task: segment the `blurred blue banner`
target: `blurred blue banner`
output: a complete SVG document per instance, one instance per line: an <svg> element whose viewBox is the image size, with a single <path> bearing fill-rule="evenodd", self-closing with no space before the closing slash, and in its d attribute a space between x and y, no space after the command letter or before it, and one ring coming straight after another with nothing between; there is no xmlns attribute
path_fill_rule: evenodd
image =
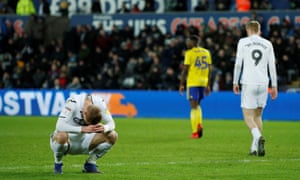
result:
<svg viewBox="0 0 300 180"><path fill-rule="evenodd" d="M190 110L189 103L185 96L180 96L178 92L174 91L108 91L86 90L75 91L37 90L0 90L0 115L35 116L57 116L63 107L65 102L69 95L82 93L89 94L100 94L106 101L113 116L124 117L136 117L159 118L184 118L189 119ZM201 104L204 118L207 119L243 119L240 106L240 96L235 95L231 92L219 92L217 93L213 93L204 99ZM263 115L263 118L267 120L285 120L300 121L300 113L299 109L300 97L300 93L279 93L278 99L273 101L269 98L268 103Z"/></svg>

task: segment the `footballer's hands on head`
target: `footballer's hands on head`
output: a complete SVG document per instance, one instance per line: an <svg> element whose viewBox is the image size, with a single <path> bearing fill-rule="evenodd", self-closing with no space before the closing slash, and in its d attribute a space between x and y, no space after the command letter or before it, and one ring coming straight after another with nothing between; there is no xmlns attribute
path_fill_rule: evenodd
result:
<svg viewBox="0 0 300 180"><path fill-rule="evenodd" d="M97 124L95 128L96 128L95 131L96 129L96 133L100 133L104 132L105 129L104 128L103 124L99 124L101 123Z"/></svg>
<svg viewBox="0 0 300 180"><path fill-rule="evenodd" d="M94 125L82 126L82 132L85 133L100 133L104 132L104 126L101 124L96 124Z"/></svg>
<svg viewBox="0 0 300 180"><path fill-rule="evenodd" d="M233 87L233 91L235 94L239 94L240 93L239 86L238 84L234 84Z"/></svg>

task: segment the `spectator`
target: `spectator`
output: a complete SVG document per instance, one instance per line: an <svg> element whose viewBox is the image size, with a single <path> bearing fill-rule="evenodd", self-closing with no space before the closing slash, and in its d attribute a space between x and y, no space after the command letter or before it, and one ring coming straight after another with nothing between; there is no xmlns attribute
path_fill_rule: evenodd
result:
<svg viewBox="0 0 300 180"><path fill-rule="evenodd" d="M251 10L259 10L260 8L260 4L261 0L251 0Z"/></svg>
<svg viewBox="0 0 300 180"><path fill-rule="evenodd" d="M60 63L61 64L65 62L65 54L63 48L64 47L56 46L54 50L54 51L51 56L51 60L59 61Z"/></svg>
<svg viewBox="0 0 300 180"><path fill-rule="evenodd" d="M154 4L155 6L155 1L153 0L145 0L145 8L144 6L143 12L154 12L155 11L155 7Z"/></svg>
<svg viewBox="0 0 300 180"><path fill-rule="evenodd" d="M12 72L14 64L12 55L11 54L7 52L8 53L1 53L0 56L0 66L1 70L5 71Z"/></svg>
<svg viewBox="0 0 300 180"><path fill-rule="evenodd" d="M79 89L83 88L82 87L82 85L81 85L79 77L76 76L72 78L72 82L68 84L66 88L70 90Z"/></svg>
<svg viewBox="0 0 300 180"><path fill-rule="evenodd" d="M209 5L208 0L198 0L198 2L196 6L194 7L194 11L205 11L209 10Z"/></svg>
<svg viewBox="0 0 300 180"><path fill-rule="evenodd" d="M82 26L80 25L75 26L77 27L73 27L69 30L64 33L63 41L64 43L64 47L66 51L71 51L75 53L77 53L79 51L80 45L80 35L82 31Z"/></svg>
<svg viewBox="0 0 300 180"><path fill-rule="evenodd" d="M0 83L0 88L3 89L3 88L5 89L9 89L13 88L13 83L11 77L11 76L8 72L4 72L2 77L2 81Z"/></svg>
<svg viewBox="0 0 300 180"><path fill-rule="evenodd" d="M49 80L48 84L49 84L54 81L54 79L58 78L60 73L59 70L58 63L54 61L51 63L51 68L48 72L48 82Z"/></svg>
<svg viewBox="0 0 300 180"><path fill-rule="evenodd" d="M133 77L135 73L137 64L137 59L133 57L130 57L130 58L126 66L125 73L124 75L126 76Z"/></svg>
<svg viewBox="0 0 300 180"><path fill-rule="evenodd" d="M32 1L33 0L19 0L19 2L17 4L16 14L19 15L26 16L35 14L36 12L34 5Z"/></svg>
<svg viewBox="0 0 300 180"><path fill-rule="evenodd" d="M293 32L292 33L293 29L292 31L292 25L289 19L289 18L284 17L281 22L280 29L281 37L286 37L291 36Z"/></svg>
<svg viewBox="0 0 300 180"><path fill-rule="evenodd" d="M60 83L59 78L55 78L49 87L46 88L49 88L57 90L62 90L63 89L60 85Z"/></svg>
<svg viewBox="0 0 300 180"><path fill-rule="evenodd" d="M34 87L33 80L33 72L34 72L30 64L26 64L25 67L21 73L20 79L21 81L21 87L23 88L37 88L35 87Z"/></svg>
<svg viewBox="0 0 300 180"><path fill-rule="evenodd" d="M273 9L272 5L269 0L262 0L261 5L261 9L264 10L272 10Z"/></svg>
<svg viewBox="0 0 300 180"><path fill-rule="evenodd" d="M127 5L126 1L123 1L121 6L117 11L117 13L121 13L119 14L125 13L129 13L130 11L130 10L127 6Z"/></svg>
<svg viewBox="0 0 300 180"><path fill-rule="evenodd" d="M0 2L0 14L8 14L9 12L9 11L8 7L6 3Z"/></svg>
<svg viewBox="0 0 300 180"><path fill-rule="evenodd" d="M69 6L68 1L66 0L61 0L59 6L59 10L61 14L61 16L65 17L69 15L69 8L68 10Z"/></svg>
<svg viewBox="0 0 300 180"><path fill-rule="evenodd" d="M104 64L106 59L107 59L106 55L102 50L100 47L96 47L95 50L95 51L92 56L92 61L91 63L94 68L95 66L97 70L98 69L102 67L103 67Z"/></svg>
<svg viewBox="0 0 300 180"><path fill-rule="evenodd" d="M167 2L167 6L169 11L187 11L187 1L185 0L168 0Z"/></svg>
<svg viewBox="0 0 300 180"><path fill-rule="evenodd" d="M291 9L300 9L300 0L288 0L290 1L290 5Z"/></svg>
<svg viewBox="0 0 300 180"><path fill-rule="evenodd" d="M40 0L40 3L38 13L40 16L44 16L44 15L46 16L50 15L50 6L48 1L46 0Z"/></svg>
<svg viewBox="0 0 300 180"><path fill-rule="evenodd" d="M146 76L147 81L149 85L149 87L147 88L154 90L158 90L162 89L162 85L161 70L161 65L158 57L157 57L153 59L153 63L150 68L149 72Z"/></svg>
<svg viewBox="0 0 300 180"><path fill-rule="evenodd" d="M178 78L176 73L174 72L173 68L170 67L169 66L165 72L166 73L162 75L162 89L167 90L177 90L179 88L177 84L178 84L179 78Z"/></svg>
<svg viewBox="0 0 300 180"><path fill-rule="evenodd" d="M270 0L251 0L251 9L254 10L271 10L272 8L272 6L270 2L268 1Z"/></svg>
<svg viewBox="0 0 300 180"><path fill-rule="evenodd" d="M132 8L131 11L131 13L140 13L141 11L139 8L138 3L135 3Z"/></svg>
<svg viewBox="0 0 300 180"><path fill-rule="evenodd" d="M251 1L249 0L236 0L236 7L238 12L246 12L250 10L251 8Z"/></svg>
<svg viewBox="0 0 300 180"><path fill-rule="evenodd" d="M293 56L293 59L298 60L296 62L298 70L298 74L299 76L300 62L300 40L298 37L297 40L294 41L296 42L295 45Z"/></svg>
<svg viewBox="0 0 300 180"><path fill-rule="evenodd" d="M35 57L36 57L38 64L38 66L41 66L42 64L42 60L45 59L46 59L46 61L50 60L51 58L50 53L46 51L46 49L44 45L39 45L37 52ZM44 68L43 70L45 70Z"/></svg>
<svg viewBox="0 0 300 180"><path fill-rule="evenodd" d="M213 79L212 83L213 82L211 86L211 88L213 92L217 92L220 91L220 81L221 77L220 79L220 73L219 75L218 73L214 75Z"/></svg>
<svg viewBox="0 0 300 180"><path fill-rule="evenodd" d="M136 65L137 67L137 59L134 57L130 57L128 62L126 66L124 74L125 78L123 78L122 83L122 87L126 89L130 89L134 87L135 83L135 78L134 80Z"/></svg>
<svg viewBox="0 0 300 180"><path fill-rule="evenodd" d="M76 65L72 75L72 77L77 76L81 78L82 78L83 81L85 81L85 80L88 76L90 74L86 72L90 72L89 69L89 67L83 59L78 59L78 61L77 65Z"/></svg>
<svg viewBox="0 0 300 180"><path fill-rule="evenodd" d="M95 76L97 77L92 81L92 88L95 89L105 89L105 86L106 82L101 73L99 73Z"/></svg>
<svg viewBox="0 0 300 180"><path fill-rule="evenodd" d="M45 22L42 16L31 15L29 20L25 27L25 30L24 30L32 39L32 46L33 48L37 48L39 45L43 45L44 43L46 31L46 27Z"/></svg>
<svg viewBox="0 0 300 180"><path fill-rule="evenodd" d="M66 88L68 80L69 79L68 76L69 72L68 74L68 69L66 65L64 63L60 68L59 80L60 88L61 86L64 90Z"/></svg>
<svg viewBox="0 0 300 180"><path fill-rule="evenodd" d="M258 15L256 11L252 11L251 14L250 18L251 20L255 20L259 22L261 25L263 22L263 17L262 17L259 15Z"/></svg>
<svg viewBox="0 0 300 180"><path fill-rule="evenodd" d="M99 47L106 53L110 52L108 51L113 47L111 46L112 44L111 38L108 35L104 30L100 29L98 32L97 36L96 37L95 43L96 47Z"/></svg>
<svg viewBox="0 0 300 180"><path fill-rule="evenodd" d="M233 78L231 72L226 72L225 75L224 83L222 89L223 90L228 91L232 90L232 84Z"/></svg>
<svg viewBox="0 0 300 180"><path fill-rule="evenodd" d="M93 14L101 14L102 12L100 0L93 0L92 4L91 11Z"/></svg>
<svg viewBox="0 0 300 180"><path fill-rule="evenodd" d="M91 59L90 61L91 56L91 52L86 43L81 43L81 45L80 49L78 53L78 58L83 60L84 61L88 63L90 63Z"/></svg>
<svg viewBox="0 0 300 180"><path fill-rule="evenodd" d="M16 13L16 8L19 0L7 0L8 12L12 14Z"/></svg>
<svg viewBox="0 0 300 180"><path fill-rule="evenodd" d="M0 61L1 67L0 74L2 78L5 71L10 75L13 88L22 88L24 85L22 81L22 73L24 73L26 68L26 64L30 65L32 74L41 74L46 73L45 78L38 78L33 80L32 87L43 88L53 88L56 78L61 89L67 86L62 82L66 80L67 82L75 76L79 76L82 88L94 88L94 87L106 89L113 88L117 89L122 88L133 89L137 88L152 89L167 89L168 85L162 85L163 81L163 76L166 76L167 69L172 68L176 77L181 68L182 52L185 48L183 39L192 34L197 34L201 37L203 46L210 50L214 59L214 64L216 71L212 79L212 89L218 90L222 90L226 89L226 80L232 78L228 72L232 67L232 60L235 55L235 50L237 39L244 36L244 26L229 27L225 24L219 23L216 30L205 24L201 24L200 27L188 26L182 24L177 26L175 34L168 33L163 33L157 25L146 24L138 36L134 34L133 27L126 25L124 27L113 25L111 33L106 32L100 23L98 28L94 28L90 25L78 25L65 32L62 43L62 40L52 38L50 43L42 43L45 37L38 29L43 30L42 25L38 28L39 25L37 16L31 16L31 19L26 27L23 34L17 34L14 29L13 24L9 19L3 18L0 43ZM294 26L288 19L283 18L280 24L271 25L268 37L273 42L278 64L278 70L281 89L284 89L292 81L298 77L300 64L298 60L300 56L300 27ZM251 19L257 18L257 14L253 11ZM125 81L133 84L130 86L123 86ZM65 65L67 68L67 73L62 69ZM54 71L51 67L54 63L56 67ZM39 43L37 43L37 37L41 37Z"/></svg>
<svg viewBox="0 0 300 180"><path fill-rule="evenodd" d="M231 5L231 0L215 0L216 8L217 11L228 11L230 9Z"/></svg>
<svg viewBox="0 0 300 180"><path fill-rule="evenodd" d="M67 54L67 58L66 63L71 75L72 76L73 76L77 67L77 55L71 51L68 51Z"/></svg>
<svg viewBox="0 0 300 180"><path fill-rule="evenodd" d="M2 17L1 31L1 35L4 37L0 40L1 42L1 48L4 50L10 51L13 49L8 49L7 47L8 43L7 45L9 39L12 39L15 33L15 28L14 30L13 24L10 20L4 17L3 19Z"/></svg>

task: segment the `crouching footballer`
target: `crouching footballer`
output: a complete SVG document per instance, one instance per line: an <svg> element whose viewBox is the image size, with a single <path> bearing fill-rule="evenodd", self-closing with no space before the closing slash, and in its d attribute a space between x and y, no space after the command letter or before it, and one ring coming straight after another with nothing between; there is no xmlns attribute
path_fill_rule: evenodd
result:
<svg viewBox="0 0 300 180"><path fill-rule="evenodd" d="M115 130L115 123L104 101L100 96L82 94L80 95L73 95L68 98L65 105L58 118L55 130L50 137L50 146L54 154L54 173L58 174L62 174L63 161L62 160L64 155L75 155L86 154L87 158L83 166L82 171L86 173L100 173L96 164L97 160L105 155L117 141L118 135Z"/></svg>

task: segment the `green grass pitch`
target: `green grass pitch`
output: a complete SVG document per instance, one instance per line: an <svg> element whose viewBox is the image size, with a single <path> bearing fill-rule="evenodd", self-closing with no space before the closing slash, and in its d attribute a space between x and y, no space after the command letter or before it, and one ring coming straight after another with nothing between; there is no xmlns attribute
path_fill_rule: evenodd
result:
<svg viewBox="0 0 300 180"><path fill-rule="evenodd" d="M108 179L118 179L139 180L156 179L160 180L170 179L174 180L197 179L296 179L300 177L300 122L264 121L264 133L266 140L266 157L253 157L247 156L251 140L250 134L243 121L239 120L204 120L204 135L202 139L190 139L190 123L188 119L169 119L115 118L119 139L116 145L101 159L97 163L100 169L105 174L81 174L81 168L87 156L81 155L75 156L67 155L64 159L63 175L53 175L53 156L49 146L49 135L54 129L56 117L20 117L0 116L0 179Z"/></svg>

